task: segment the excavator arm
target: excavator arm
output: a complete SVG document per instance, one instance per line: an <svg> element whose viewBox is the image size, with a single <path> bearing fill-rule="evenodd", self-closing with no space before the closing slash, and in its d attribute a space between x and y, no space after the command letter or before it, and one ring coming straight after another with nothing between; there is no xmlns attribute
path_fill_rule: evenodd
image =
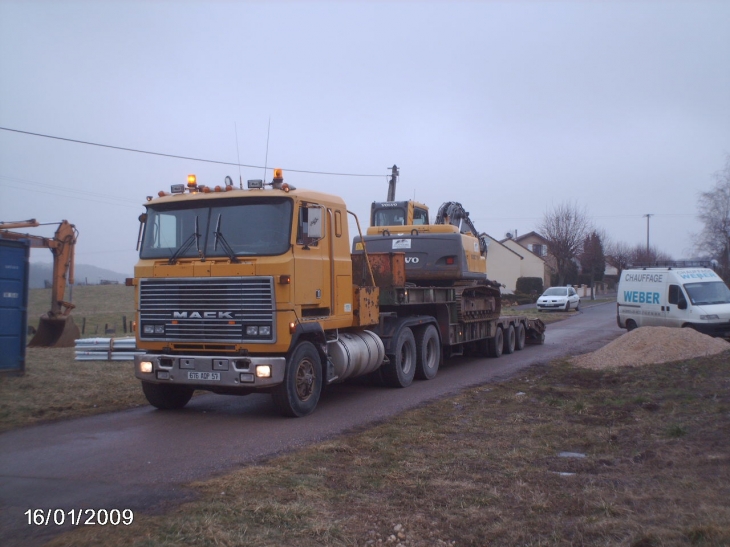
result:
<svg viewBox="0 0 730 547"><path fill-rule="evenodd" d="M53 256L52 290L51 307L48 313L41 317L39 328L28 346L42 346L69 347L74 345L75 339L80 337L80 332L70 316L70 312L75 306L71 303L64 300L66 283L74 284L74 253L78 232L74 225L65 220L60 222L53 238L8 231L12 229L41 226L34 218L26 221L8 222L0 222L0 238L11 240L28 240L32 248L48 248Z"/></svg>
<svg viewBox="0 0 730 547"><path fill-rule="evenodd" d="M469 213L465 211L462 205L456 202L445 202L440 207L437 214L435 224L450 224L455 226L459 229L461 233L469 233L478 239L481 254L486 255L487 249L487 243L486 234L480 234L469 217Z"/></svg>

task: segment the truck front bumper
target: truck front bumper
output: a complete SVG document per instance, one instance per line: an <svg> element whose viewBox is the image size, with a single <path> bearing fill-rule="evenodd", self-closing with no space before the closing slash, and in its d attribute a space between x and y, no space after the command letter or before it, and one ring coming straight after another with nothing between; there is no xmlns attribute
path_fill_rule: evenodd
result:
<svg viewBox="0 0 730 547"><path fill-rule="evenodd" d="M260 389L274 386L283 383L286 361L284 357L217 356L145 354L134 356L135 375L138 379L154 383L182 384L213 391L217 388L235 388Z"/></svg>

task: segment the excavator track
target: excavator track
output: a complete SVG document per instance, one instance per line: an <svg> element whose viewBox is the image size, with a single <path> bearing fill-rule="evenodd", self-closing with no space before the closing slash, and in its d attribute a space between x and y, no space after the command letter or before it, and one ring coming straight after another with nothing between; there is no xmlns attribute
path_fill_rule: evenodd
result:
<svg viewBox="0 0 730 547"><path fill-rule="evenodd" d="M458 321L465 323L484 320L500 318L501 309L500 289L484 285L473 285L471 286L459 286L455 287L456 292L457 310Z"/></svg>

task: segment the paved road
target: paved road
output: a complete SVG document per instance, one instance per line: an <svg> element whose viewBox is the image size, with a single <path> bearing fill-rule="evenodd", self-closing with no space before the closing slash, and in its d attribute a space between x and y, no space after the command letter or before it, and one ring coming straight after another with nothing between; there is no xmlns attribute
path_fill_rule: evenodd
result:
<svg viewBox="0 0 730 547"><path fill-rule="evenodd" d="M495 359L455 358L442 368L434 380L416 382L407 389L398 390L355 383L332 386L323 397L315 413L303 419L288 419L278 416L268 395L233 396L205 395L194 398L183 411L162 412L149 407L21 429L0 435L0 545L39 545L60 531L58 526L28 526L27 509L131 508L138 515L161 511L170 505L192 498L185 484L284 452L289 451L386 418L427 401L454 393L466 387L507 378L529 365L544 363L558 357L593 351L621 334L615 322L615 304L602 304L583 308L580 314L549 326L544 346L527 346L525 350Z"/></svg>

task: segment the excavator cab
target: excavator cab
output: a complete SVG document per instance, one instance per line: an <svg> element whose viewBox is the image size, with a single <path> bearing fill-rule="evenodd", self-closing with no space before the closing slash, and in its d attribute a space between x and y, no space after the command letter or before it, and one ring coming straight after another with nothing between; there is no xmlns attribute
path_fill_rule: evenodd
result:
<svg viewBox="0 0 730 547"><path fill-rule="evenodd" d="M371 228L378 228L390 226L421 226L429 224L429 218L428 207L421 203L409 200L409 201L376 202L372 203L370 225Z"/></svg>

